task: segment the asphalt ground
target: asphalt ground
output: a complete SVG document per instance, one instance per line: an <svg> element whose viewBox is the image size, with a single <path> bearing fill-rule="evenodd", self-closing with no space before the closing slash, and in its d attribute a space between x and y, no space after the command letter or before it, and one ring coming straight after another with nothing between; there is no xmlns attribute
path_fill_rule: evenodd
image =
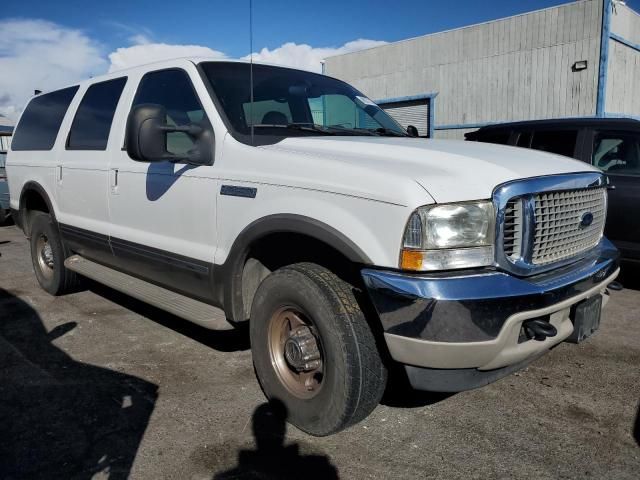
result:
<svg viewBox="0 0 640 480"><path fill-rule="evenodd" d="M640 478L640 290L629 288L613 293L603 315L600 331L581 345L563 344L520 372L481 389L450 395L417 393L397 385L366 420L341 433L325 438L312 437L283 422L283 413L266 403L254 375L246 332L210 332L97 284L87 283L87 290L54 299L39 288L33 275L27 240L15 226L0 226L0 478L133 478L137 479L314 478L448 478ZM639 273L624 270L626 285L640 288Z"/></svg>

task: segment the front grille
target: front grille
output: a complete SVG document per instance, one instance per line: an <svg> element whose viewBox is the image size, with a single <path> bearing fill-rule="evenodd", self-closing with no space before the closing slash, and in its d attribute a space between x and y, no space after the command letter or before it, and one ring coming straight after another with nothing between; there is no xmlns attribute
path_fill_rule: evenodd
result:
<svg viewBox="0 0 640 480"><path fill-rule="evenodd" d="M596 246L602 237L606 216L606 188L584 188L579 189L538 193L510 199L504 207L503 240L503 250L505 257L511 261L535 267L545 266L571 258ZM524 210L531 212L525 219Z"/></svg>
<svg viewBox="0 0 640 480"><path fill-rule="evenodd" d="M546 265L572 257L592 248L598 244L603 232L606 215L606 188L596 188L594 189L580 189L567 191L539 193L533 196L535 224L531 263L535 265ZM583 223L583 219L590 214L591 222L587 225Z"/></svg>

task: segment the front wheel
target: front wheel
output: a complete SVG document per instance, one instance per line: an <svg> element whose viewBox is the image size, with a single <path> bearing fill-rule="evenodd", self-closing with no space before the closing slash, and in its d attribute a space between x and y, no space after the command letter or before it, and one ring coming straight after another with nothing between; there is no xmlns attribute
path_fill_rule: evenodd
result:
<svg viewBox="0 0 640 480"><path fill-rule="evenodd" d="M261 385L267 397L280 399L287 408L289 421L305 432L319 436L335 433L365 418L380 402L386 383L386 371L377 348L374 336L353 293L353 287L323 267L309 263L301 263L282 268L272 273L260 284L253 301L250 320L250 336L255 369Z"/></svg>

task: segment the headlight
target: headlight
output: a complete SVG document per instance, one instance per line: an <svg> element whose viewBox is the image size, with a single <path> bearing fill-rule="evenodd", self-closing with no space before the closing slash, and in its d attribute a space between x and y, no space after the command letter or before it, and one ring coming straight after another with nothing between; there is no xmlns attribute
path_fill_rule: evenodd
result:
<svg viewBox="0 0 640 480"><path fill-rule="evenodd" d="M405 231L400 268L412 270L439 270L483 266L492 264L494 257L495 212L491 201L479 201L466 203L435 205L418 208L410 217Z"/></svg>

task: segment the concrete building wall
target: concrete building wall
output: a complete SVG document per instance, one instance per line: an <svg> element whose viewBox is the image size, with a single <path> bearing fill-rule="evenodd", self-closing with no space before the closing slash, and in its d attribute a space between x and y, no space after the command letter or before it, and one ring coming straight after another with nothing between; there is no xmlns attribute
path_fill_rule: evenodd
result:
<svg viewBox="0 0 640 480"><path fill-rule="evenodd" d="M621 114L633 116L640 116L640 15L629 8L618 4L611 12L611 38L609 39L608 64L605 109L608 114Z"/></svg>
<svg viewBox="0 0 640 480"><path fill-rule="evenodd" d="M363 51L326 58L326 73L352 83L371 98L380 99L434 93L436 136L462 138L464 130L479 124L530 119L594 115L596 107L602 14L602 0L584 0L517 16L407 40ZM572 66L577 60L588 60L588 69L574 72Z"/></svg>
<svg viewBox="0 0 640 480"><path fill-rule="evenodd" d="M464 135L469 132L477 130L477 128L448 129L437 130L435 133L435 138L442 139L460 140L464 139Z"/></svg>

